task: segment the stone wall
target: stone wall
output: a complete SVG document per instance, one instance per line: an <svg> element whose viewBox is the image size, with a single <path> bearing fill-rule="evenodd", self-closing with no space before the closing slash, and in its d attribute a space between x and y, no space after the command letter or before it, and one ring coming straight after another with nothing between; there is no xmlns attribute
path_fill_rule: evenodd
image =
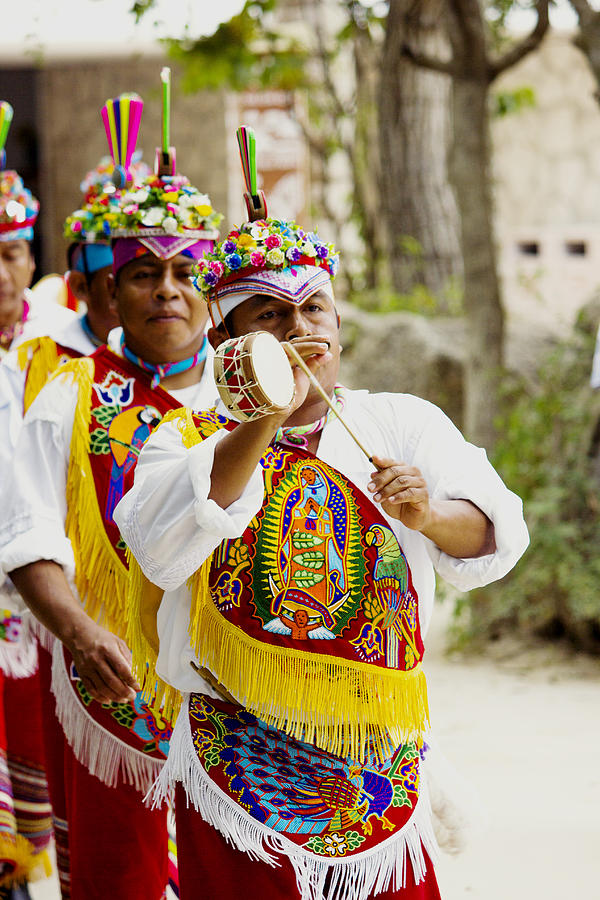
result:
<svg viewBox="0 0 600 900"><path fill-rule="evenodd" d="M559 333L572 324L578 310L600 285L600 107L595 96L597 86L585 58L573 45L570 33L551 32L544 40L540 48L503 76L494 87L494 91L505 91L523 87L534 88L535 106L493 121L496 228L499 247L499 266L503 284L505 305L510 319L524 326Z"/></svg>

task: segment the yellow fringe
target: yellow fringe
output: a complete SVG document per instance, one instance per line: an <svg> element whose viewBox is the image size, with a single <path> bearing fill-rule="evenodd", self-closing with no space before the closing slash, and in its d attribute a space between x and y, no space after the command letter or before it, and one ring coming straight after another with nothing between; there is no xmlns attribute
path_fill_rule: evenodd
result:
<svg viewBox="0 0 600 900"><path fill-rule="evenodd" d="M50 337L42 336L27 341L20 345L17 350L19 367L23 371L27 369L24 398L24 412L26 412L31 404L47 381L50 376L57 368L60 357L55 343Z"/></svg>
<svg viewBox="0 0 600 900"><path fill-rule="evenodd" d="M199 661L248 709L264 721L298 740L313 743L336 756L366 762L371 751L383 762L399 744L422 735L429 722L426 681L420 665L407 672L376 667L367 664L316 653L270 645L251 637L223 617L208 596L204 577L202 572L195 586L196 598L193 624Z"/></svg>
<svg viewBox="0 0 600 900"><path fill-rule="evenodd" d="M75 559L75 580L80 599L87 613L122 638L126 629L126 606L128 575L126 569L107 536L99 506L89 456L89 429L91 417L91 397L94 374L94 361L83 357L71 360L58 368L52 378L71 376L78 385L78 396L73 425L67 485L67 506L66 531L72 545Z"/></svg>
<svg viewBox="0 0 600 900"><path fill-rule="evenodd" d="M156 618L163 594L162 590L147 579L133 555L127 551L129 567L127 602L127 628L126 639L133 656L133 670L142 688L144 700L153 708L160 711L163 717L172 722L178 713L181 703L181 694L177 689L163 681L156 673L158 642ZM185 446L189 447L202 441L194 424L191 409L182 408L169 411L162 419L158 427L173 421L177 422Z"/></svg>
<svg viewBox="0 0 600 900"><path fill-rule="evenodd" d="M18 833L14 835L0 834L0 860L5 860L14 863L15 869L0 876L0 887L4 888L45 877L40 871L40 861L45 867L45 863L41 858L42 854L36 854L34 846L25 838Z"/></svg>
<svg viewBox="0 0 600 900"><path fill-rule="evenodd" d="M201 667L205 667L240 703L270 725L287 733L296 739L311 743L341 758L348 756L364 764L373 753L379 761L386 760L398 745L421 735L429 723L426 680L420 665L407 672L382 668L323 654L273 646L253 638L219 614L210 594L209 579L212 557L208 557L189 582L192 595L189 625L189 634ZM144 625L155 633L156 595L148 587L138 565L130 564L130 627L128 638L134 654L137 676L143 678L149 694L167 700L167 691L173 691L157 677L155 671L156 655L143 631ZM203 439L195 426L190 409L172 411L161 421L178 421L184 445L189 448Z"/></svg>
<svg viewBox="0 0 600 900"><path fill-rule="evenodd" d="M172 723L178 714L182 698L178 690L161 679L156 672L158 637L156 626L156 616L164 592L146 578L135 558L128 549L127 554L129 563L127 632L126 639L132 654L132 669L141 687L144 701L156 711L160 711L163 718Z"/></svg>

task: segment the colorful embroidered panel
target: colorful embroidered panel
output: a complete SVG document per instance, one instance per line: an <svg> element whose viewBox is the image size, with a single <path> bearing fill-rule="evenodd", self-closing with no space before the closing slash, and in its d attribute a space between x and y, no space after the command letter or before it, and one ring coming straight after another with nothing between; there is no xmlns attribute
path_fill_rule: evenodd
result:
<svg viewBox="0 0 600 900"><path fill-rule="evenodd" d="M0 641L11 643L17 643L21 637L22 629L22 617L8 609L0 609Z"/></svg>
<svg viewBox="0 0 600 900"><path fill-rule="evenodd" d="M300 847L318 856L330 858L345 858L369 849L397 833L411 818L418 798L420 762L427 750L424 744L408 743L399 748L387 762L378 765L374 759L362 765L347 759L342 760L305 743L299 742L268 726L240 707L194 693L190 698L189 719L193 743L199 760L207 775L226 795L230 803L241 807L268 829L284 835Z"/></svg>
<svg viewBox="0 0 600 900"><path fill-rule="evenodd" d="M90 696L79 677L71 656L67 649L63 648L65 665L68 675L70 690L70 701L76 702L80 710L90 722L104 731L103 739L110 735L129 748L141 754L143 758L164 761L167 756L172 729L169 723L161 717L159 712L152 710L143 702L139 693L133 701L124 703L101 703Z"/></svg>
<svg viewBox="0 0 600 900"><path fill-rule="evenodd" d="M418 600L408 562L389 524L370 500L342 474L304 450L274 445L261 460L266 481L263 507L240 539L224 541L214 553L209 584L214 602L222 616L254 639L276 646L337 657L385 668L410 672L421 662L423 651L418 614Z"/></svg>
<svg viewBox="0 0 600 900"><path fill-rule="evenodd" d="M132 486L134 471L141 448L149 435L165 413L181 406L174 398L160 387L150 389L150 376L135 366L122 359L104 346L92 355L95 370L91 401L91 415L89 431L89 458L96 491L97 500L106 533L121 562L126 565L124 544L112 517L116 506L124 494Z"/></svg>

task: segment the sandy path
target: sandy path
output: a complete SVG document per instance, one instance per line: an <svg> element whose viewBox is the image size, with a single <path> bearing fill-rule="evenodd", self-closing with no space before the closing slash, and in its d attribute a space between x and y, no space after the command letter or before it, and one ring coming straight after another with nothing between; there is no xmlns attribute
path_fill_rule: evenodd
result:
<svg viewBox="0 0 600 900"><path fill-rule="evenodd" d="M432 719L443 751L463 774L469 774L487 812L488 826L474 834L465 852L455 858L443 854L438 867L438 876L443 900L570 900L577 897L600 899L600 663L543 650L517 654L500 662L482 658L470 661L443 658L443 632L438 621L430 637L428 676Z"/></svg>
<svg viewBox="0 0 600 900"><path fill-rule="evenodd" d="M571 658L563 653L544 650L512 654L499 660L496 647L492 657L447 659L443 653L447 611L439 606L428 639L427 668L432 719L440 747L462 775L470 777L490 821L472 837L467 849L456 858L443 853L437 870L443 900L570 900L577 897L600 900L600 663ZM32 887L34 900L58 900L59 894L54 878Z"/></svg>

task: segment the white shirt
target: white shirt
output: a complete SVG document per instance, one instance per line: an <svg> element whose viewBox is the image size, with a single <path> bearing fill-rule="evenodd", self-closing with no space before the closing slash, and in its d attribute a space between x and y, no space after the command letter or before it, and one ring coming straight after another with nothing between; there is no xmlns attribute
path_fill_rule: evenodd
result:
<svg viewBox="0 0 600 900"><path fill-rule="evenodd" d="M54 332L60 330L78 318L78 314L72 310L50 301L46 298L38 296L29 289L25 290L25 295L29 308L29 314L22 331L11 343L11 351L26 341L36 337L48 335L53 336Z"/></svg>
<svg viewBox="0 0 600 900"><path fill-rule="evenodd" d="M0 366L0 433L9 438L3 442L0 451L0 490L3 491L2 472L6 473L23 418L23 408L27 370L20 367L18 360L18 353L14 341L11 350L4 358ZM51 327L48 331L28 336L26 340L36 337L48 336L57 343L73 350L83 356L93 353L97 348L82 327L82 317L73 315L68 309L69 316L68 321L59 323L60 327Z"/></svg>
<svg viewBox="0 0 600 900"><path fill-rule="evenodd" d="M186 581L224 539L240 537L263 503L263 469L258 466L240 498L224 510L208 498L215 446L227 434L222 430L187 450L175 423L169 423L153 432L140 454L132 488L117 506L114 516L124 538L148 578L165 590L158 616L160 647L157 670L162 678L184 692L199 690L199 679L189 664L194 658L188 635L190 596ZM459 590L466 591L503 577L514 565L529 544L520 498L508 490L488 461L484 450L469 444L442 411L430 403L410 395L345 390L344 419L370 452L418 467L425 478L432 499L469 499L489 517L495 528L496 552L479 558L459 559L447 555L428 539L381 512L396 535L408 561L419 600L421 633L426 634L433 608L436 571ZM336 418L329 420L323 431L316 456L346 476L366 495L373 467ZM218 412L227 416L226 408L219 403Z"/></svg>
<svg viewBox="0 0 600 900"><path fill-rule="evenodd" d="M25 415L15 448L7 479L3 487L4 499L0 529L0 567L4 573L38 560L53 560L62 566L73 586L74 558L71 544L65 532L66 505L66 486L72 429L77 397L77 386L70 380L58 378L45 385ZM212 371L212 355L208 355L201 382L171 393L180 403L200 409L214 405L217 394ZM119 355L121 328L110 331L108 345Z"/></svg>
<svg viewBox="0 0 600 900"><path fill-rule="evenodd" d="M28 291L27 296L31 312L22 333L11 345L11 350L2 360L0 367L0 433L2 437L0 444L0 497L7 498L11 474L11 462L23 419L23 408L27 370L20 368L17 347L24 342L38 337L47 336L56 342L70 348L83 355L91 354L96 348L82 327L80 317L72 311L51 303L47 299L42 302ZM21 601L11 583L0 576L0 605L12 609L21 608Z"/></svg>

